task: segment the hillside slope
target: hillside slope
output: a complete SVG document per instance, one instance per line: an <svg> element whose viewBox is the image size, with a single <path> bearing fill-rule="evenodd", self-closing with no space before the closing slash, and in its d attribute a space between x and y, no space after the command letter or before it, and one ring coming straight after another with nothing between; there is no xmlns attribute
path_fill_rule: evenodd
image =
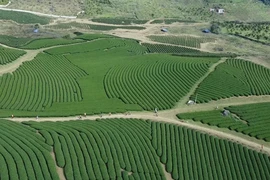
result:
<svg viewBox="0 0 270 180"><path fill-rule="evenodd" d="M135 1L117 0L68 0L64 1L58 0L48 2L41 0L31 0L25 1L21 0L12 1L8 8L12 8L30 10L44 13L60 15L76 15L81 11L85 11L84 17L120 17L144 19L171 17L175 17L187 20L216 20L220 19L231 20L242 20L263 21L269 19L270 7L263 4L263 2L259 0L210 0L173 0L169 1L155 0L139 0ZM210 8L225 8L225 15L220 15L215 12L210 12Z"/></svg>

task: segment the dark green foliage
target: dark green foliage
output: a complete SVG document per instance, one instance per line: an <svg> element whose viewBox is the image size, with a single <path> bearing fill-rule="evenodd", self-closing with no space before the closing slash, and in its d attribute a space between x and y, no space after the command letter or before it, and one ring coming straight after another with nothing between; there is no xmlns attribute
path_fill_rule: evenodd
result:
<svg viewBox="0 0 270 180"><path fill-rule="evenodd" d="M97 19L92 19L93 22L97 22L102 23L111 24L124 25L139 24L144 24L148 21L146 20L129 19L123 19L117 18L119 19L113 18L99 18Z"/></svg>
<svg viewBox="0 0 270 180"><path fill-rule="evenodd" d="M225 22L221 22L217 23L223 30L225 32L231 35L235 35L235 36L243 38L249 40L267 45L270 45L270 23L268 22L248 22L232 21L229 21Z"/></svg>
<svg viewBox="0 0 270 180"><path fill-rule="evenodd" d="M194 23L197 21L188 20L174 19L157 19L153 21L152 20L151 24L160 24L161 23L170 24L178 22L179 23Z"/></svg>
<svg viewBox="0 0 270 180"><path fill-rule="evenodd" d="M270 0L259 0L262 1L264 4L269 5L270 5Z"/></svg>
<svg viewBox="0 0 270 180"><path fill-rule="evenodd" d="M180 53L178 54L185 53L190 53L197 54L201 53L201 51L194 49L192 49L184 47L168 45L158 44L153 44L143 43L142 45L146 47L147 47L148 51L151 53Z"/></svg>
<svg viewBox="0 0 270 180"><path fill-rule="evenodd" d="M0 43L4 44L8 46L15 47L19 47L26 44L31 41L33 40L30 38L15 37L11 36L4 35L0 35Z"/></svg>
<svg viewBox="0 0 270 180"><path fill-rule="evenodd" d="M31 24L38 23L44 25L44 24L48 24L50 22L50 18L38 16L33 14L23 12L9 11L4 10L0 10L0 19L5 20L10 20L14 21L18 23L27 24Z"/></svg>
<svg viewBox="0 0 270 180"><path fill-rule="evenodd" d="M61 23L56 25L52 25L46 26L47 28L58 29L71 29L75 27L76 28L85 29L89 30L89 29L93 30L102 31L108 31L116 29L127 29L142 30L146 28L142 26L136 26L120 25L116 26L108 25L102 25L92 24L88 24L72 22L70 23Z"/></svg>
<svg viewBox="0 0 270 180"><path fill-rule="evenodd" d="M152 35L147 37L151 39L151 40L163 43L178 45L187 46L189 47L200 48L200 44L202 43L209 42L213 42L214 40L215 39L208 38L204 38L189 36L156 36Z"/></svg>
<svg viewBox="0 0 270 180"><path fill-rule="evenodd" d="M221 31L221 29L217 23L213 23L210 28L210 30L212 33L219 34Z"/></svg>
<svg viewBox="0 0 270 180"><path fill-rule="evenodd" d="M76 39L60 38L45 38L41 39L36 39L29 42L25 45L24 45L19 48L26 49L38 49L53 46L62 45L78 43L82 42L84 41L80 39Z"/></svg>
<svg viewBox="0 0 270 180"><path fill-rule="evenodd" d="M103 31L107 31L117 29L128 29L141 30L145 29L145 27L139 26L115 26L99 25L90 25L90 29L94 30Z"/></svg>

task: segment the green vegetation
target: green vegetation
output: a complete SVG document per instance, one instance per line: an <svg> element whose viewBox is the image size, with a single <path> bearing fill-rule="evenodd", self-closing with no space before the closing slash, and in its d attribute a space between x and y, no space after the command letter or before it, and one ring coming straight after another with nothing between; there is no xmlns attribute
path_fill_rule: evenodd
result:
<svg viewBox="0 0 270 180"><path fill-rule="evenodd" d="M115 36L104 34L85 34L78 32L73 33L77 35L78 36L73 39L82 39L88 41L95 40L93 39L106 38L115 38Z"/></svg>
<svg viewBox="0 0 270 180"><path fill-rule="evenodd" d="M187 46L189 47L200 48L200 44L203 43L208 42L212 42L215 40L212 38L204 38L200 37L186 36L158 36L152 35L147 37L154 41L164 43L178 45Z"/></svg>
<svg viewBox="0 0 270 180"><path fill-rule="evenodd" d="M113 68L107 73L104 81L106 92L109 98L119 98L128 104L138 104L146 110L152 110L156 107L160 109L168 109L173 107L189 90L196 81L207 72L208 67L219 59L215 58L190 58L182 57L168 58L168 56L160 55L150 55L144 57L146 58L138 58L134 63L124 64L115 68Z"/></svg>
<svg viewBox="0 0 270 180"><path fill-rule="evenodd" d="M8 46L15 47L19 47L24 45L31 41L33 39L29 38L16 37L4 35L0 35L0 43L3 44L4 44Z"/></svg>
<svg viewBox="0 0 270 180"><path fill-rule="evenodd" d="M234 35L240 37L257 42L259 42L270 45L270 22L252 22L248 23L233 21L235 22L228 22L218 23L222 28L224 33L226 33Z"/></svg>
<svg viewBox="0 0 270 180"><path fill-rule="evenodd" d="M72 44L77 43L84 42L84 40L77 38L79 39L75 39L67 38L69 39L61 38L45 38L43 39L37 39L33 40L25 45L21 46L22 49L38 49L53 46L59 45Z"/></svg>
<svg viewBox="0 0 270 180"><path fill-rule="evenodd" d="M0 86L0 112L1 116L9 116L14 113L17 116L58 116L64 116L80 114L84 112L88 114L95 114L103 112L112 112L112 113L146 109L151 110L157 107L160 109L167 109L172 107L182 97L187 93L190 87L206 72L210 65L219 59L206 57L200 58L175 56L163 54L150 54L146 55L147 49L136 41L132 40L116 38L103 38L107 35L89 35L77 33L76 38L88 39L101 38L94 41L87 42L48 49L44 52L37 55L34 60L25 63L12 74L5 74L0 77L1 88ZM36 42L40 42L38 47L43 47L59 43L56 38L49 41L45 40L36 40Z"/></svg>
<svg viewBox="0 0 270 180"><path fill-rule="evenodd" d="M0 65L3 65L11 62L15 60L26 53L26 52L19 50L18 50L7 48L0 46Z"/></svg>
<svg viewBox="0 0 270 180"><path fill-rule="evenodd" d="M31 24L38 23L44 25L44 24L48 24L50 22L50 18L38 16L33 14L23 12L9 11L4 10L0 10L0 20L10 20L14 21L18 23L27 24Z"/></svg>
<svg viewBox="0 0 270 180"><path fill-rule="evenodd" d="M0 5L4 5L8 4L9 0L0 0Z"/></svg>
<svg viewBox="0 0 270 180"><path fill-rule="evenodd" d="M152 20L151 24L163 24L161 23L166 24L167 24L178 23L176 22L181 23L195 23L197 22L192 20L188 20L174 19L157 19L153 21Z"/></svg>
<svg viewBox="0 0 270 180"><path fill-rule="evenodd" d="M139 26L114 26L98 25L90 25L90 29L95 30L103 31L107 31L117 29L128 29L141 30L145 29L145 27Z"/></svg>
<svg viewBox="0 0 270 180"><path fill-rule="evenodd" d="M76 179L116 179L165 179L164 171L161 164L165 164L166 171L171 174L173 179L257 179L266 180L270 178L270 160L267 155L251 150L239 144L233 143L227 140L217 138L189 129L170 124L131 119L106 119L108 120L85 121L51 122L24 122L23 125L7 121L4 121L4 128L5 135L12 137L10 130L13 130L13 124L17 127L23 127L25 132L21 138L16 132L11 142L14 144L22 142L16 141L16 137L23 139L29 137L27 140L34 143L42 141L42 145L46 148L52 145L56 160L56 164L64 170L65 177L69 180ZM3 157L9 156L10 160L6 163L20 163L15 154L11 156L6 153ZM7 169L9 167L5 164L0 167ZM53 159L46 156L48 162ZM54 169L56 165L51 165L50 168ZM40 135L35 134L35 129ZM17 152L21 149L18 145ZM14 167L13 172L18 170ZM4 143L3 147L7 148ZM35 147L30 146L30 149Z"/></svg>
<svg viewBox="0 0 270 180"><path fill-rule="evenodd" d="M117 29L128 29L141 30L145 29L144 27L140 26L124 26L126 25L120 26L121 25L117 26L103 25L98 25L82 23L70 22L72 23L61 23L56 25L52 25L46 26L46 27L54 29L68 29L79 28L91 30L106 31Z"/></svg>
<svg viewBox="0 0 270 180"><path fill-rule="evenodd" d="M266 156L235 143L230 142L226 140L217 138L189 129L183 127L179 127L171 124L159 123L151 122L152 144L157 153L160 158L161 163L165 164L166 171L170 173L173 179L251 179L267 179L270 177L269 170L269 157Z"/></svg>
<svg viewBox="0 0 270 180"><path fill-rule="evenodd" d="M63 57L59 56L53 56L42 53L36 56L34 60L27 62L11 75L12 74L5 74L0 77L1 91L0 99L1 99L0 105L1 109L9 109L31 111L40 111L47 107L52 105L53 102L72 102L81 101L82 99L81 90L75 79L86 75L86 73L72 64Z"/></svg>
<svg viewBox="0 0 270 180"><path fill-rule="evenodd" d="M270 5L270 0L259 0L262 1L264 4L269 5Z"/></svg>
<svg viewBox="0 0 270 180"><path fill-rule="evenodd" d="M197 102L201 103L219 99L224 98L236 96L259 95L265 95L270 94L270 70L262 66L253 63L248 61L244 61L239 59L230 59L216 67L215 71L210 74L199 86L194 94L192 98L197 94L198 94Z"/></svg>
<svg viewBox="0 0 270 180"><path fill-rule="evenodd" d="M269 116L270 118L269 106L270 108L270 103L261 103L259 104L252 104L237 106L232 106L225 108L231 112L229 116L223 116L221 111L218 110L201 112L189 113L182 113L177 115L179 119L189 119L213 126L217 126L221 128L228 128L235 131L248 135L252 137L256 137L257 139L261 139L270 142L270 133L269 129L270 121Z"/></svg>
<svg viewBox="0 0 270 180"><path fill-rule="evenodd" d="M123 18L122 19L118 18L96 18L94 19L90 19L94 22L104 23L109 24L127 25L136 24L144 24L148 21L146 20L131 19L127 19Z"/></svg>
<svg viewBox="0 0 270 180"><path fill-rule="evenodd" d="M52 150L51 146L45 143L45 139L41 136L37 134L35 129L23 125L19 123L3 120L1 120L1 124L0 129L1 133L0 144L0 159L1 163L0 168L0 179L42 179L40 180L49 179L58 180L59 178L56 169L55 164L50 153Z"/></svg>
<svg viewBox="0 0 270 180"><path fill-rule="evenodd" d="M151 53L180 53L178 54L184 53L188 53L197 54L204 53L200 51L195 49L192 49L184 47L169 45L160 44L156 44L142 43L143 46L147 47L148 51Z"/></svg>

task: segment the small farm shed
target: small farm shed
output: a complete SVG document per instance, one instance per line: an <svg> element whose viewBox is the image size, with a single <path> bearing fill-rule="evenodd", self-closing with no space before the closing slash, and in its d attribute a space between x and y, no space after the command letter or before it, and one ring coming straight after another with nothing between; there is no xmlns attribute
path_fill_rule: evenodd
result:
<svg viewBox="0 0 270 180"><path fill-rule="evenodd" d="M161 28L161 31L164 32L168 32L168 29L164 28Z"/></svg>
<svg viewBox="0 0 270 180"><path fill-rule="evenodd" d="M224 13L224 9L218 9L218 14L223 14Z"/></svg>
<svg viewBox="0 0 270 180"><path fill-rule="evenodd" d="M189 100L187 103L187 105L192 105L196 103L192 100Z"/></svg>

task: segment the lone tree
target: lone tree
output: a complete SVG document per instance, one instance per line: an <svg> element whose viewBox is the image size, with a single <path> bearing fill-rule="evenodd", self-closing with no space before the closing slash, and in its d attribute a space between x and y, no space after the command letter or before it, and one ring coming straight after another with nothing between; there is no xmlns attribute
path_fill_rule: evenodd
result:
<svg viewBox="0 0 270 180"><path fill-rule="evenodd" d="M217 23L213 23L210 28L210 30L212 33L219 34L221 30L221 29Z"/></svg>

